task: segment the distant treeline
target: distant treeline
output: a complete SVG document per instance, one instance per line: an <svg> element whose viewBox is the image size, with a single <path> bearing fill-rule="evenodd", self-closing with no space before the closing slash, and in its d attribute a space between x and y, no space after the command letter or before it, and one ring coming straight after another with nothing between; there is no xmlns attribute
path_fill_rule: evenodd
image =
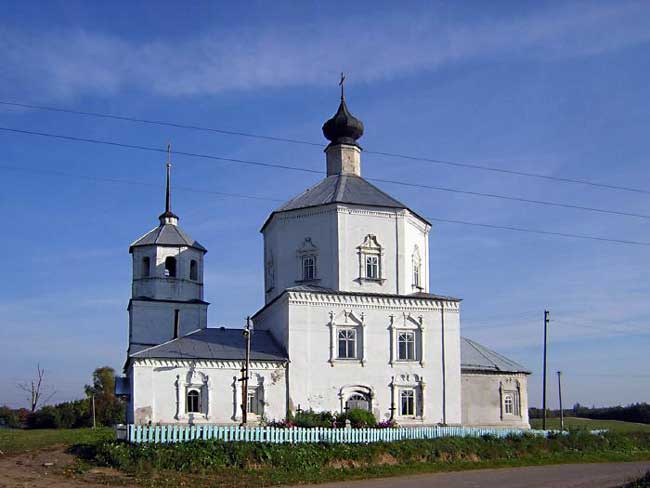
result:
<svg viewBox="0 0 650 488"><path fill-rule="evenodd" d="M564 409L564 416L578 417L603 420L616 420L650 424L650 404L646 403L638 403L625 406L603 407L587 407L577 403L570 409ZM535 408L529 408L529 418L543 418L543 409ZM558 410L547 410L547 417L560 417L560 411Z"/></svg>
<svg viewBox="0 0 650 488"><path fill-rule="evenodd" d="M17 428L70 428L89 427L93 426L93 398L94 404L95 421L97 425L109 426L125 422L125 403L114 395L115 380L115 374L113 369L109 367L102 367L95 370L93 374L93 384L85 386L85 399L65 402L54 405L47 405L31 410L24 408L15 409L5 406L0 406L0 427Z"/></svg>

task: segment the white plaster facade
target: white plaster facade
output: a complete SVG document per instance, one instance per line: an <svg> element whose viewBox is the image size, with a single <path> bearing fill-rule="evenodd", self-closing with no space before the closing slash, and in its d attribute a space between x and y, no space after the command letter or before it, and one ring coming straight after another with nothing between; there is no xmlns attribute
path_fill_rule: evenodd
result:
<svg viewBox="0 0 650 488"><path fill-rule="evenodd" d="M458 302L410 297L300 291L287 291L281 297L258 313L254 318L257 329L270 330L285 344L290 360L288 369L289 409L343 411L347 400L362 391L371 399L371 410L380 421L392 418L404 424L460 424L460 376L459 309ZM357 332L356 357L343 359L338 356L337 332L342 329L352 329ZM415 337L414 356L409 360L399 360L397 338L400 331L412 331ZM411 415L402 415L400 408L400 391L412 389L415 395L415 412Z"/></svg>
<svg viewBox="0 0 650 488"><path fill-rule="evenodd" d="M241 419L241 384L238 380L241 376L242 361L187 361L175 359L138 359L131 364L128 373L132 381L131 401L127 422L141 424L155 423L160 424L202 424L218 424L239 423ZM286 414L286 371L284 363L275 362L252 362L251 369L249 391L256 389L261 405L259 414L249 413L250 420L257 423L262 417L282 419ZM188 412L186 403L187 393L192 390L199 391L200 403L199 412Z"/></svg>
<svg viewBox="0 0 650 488"><path fill-rule="evenodd" d="M462 424L468 426L515 427L530 428L528 412L527 374L521 373L500 373L463 371L462 376Z"/></svg>

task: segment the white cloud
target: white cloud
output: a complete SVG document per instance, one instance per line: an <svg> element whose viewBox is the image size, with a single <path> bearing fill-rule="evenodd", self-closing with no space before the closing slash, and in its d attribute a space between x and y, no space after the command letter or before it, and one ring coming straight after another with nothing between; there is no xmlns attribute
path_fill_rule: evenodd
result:
<svg viewBox="0 0 650 488"><path fill-rule="evenodd" d="M350 71L352 82L372 82L435 69L446 64L472 59L508 55L551 59L557 57L592 55L647 41L650 37L650 6L646 3L617 2L603 5L579 4L514 19L456 24L444 23L434 17L435 12L374 16L308 24L302 23L249 31L235 30L212 32L180 42L153 40L142 42L129 41L111 35L80 30L29 35L7 26L0 34L0 63L3 67L4 91L10 92L28 87L46 97L63 98L80 95L114 94L128 88L167 96L216 94L225 91L308 85L331 84L340 70Z"/></svg>

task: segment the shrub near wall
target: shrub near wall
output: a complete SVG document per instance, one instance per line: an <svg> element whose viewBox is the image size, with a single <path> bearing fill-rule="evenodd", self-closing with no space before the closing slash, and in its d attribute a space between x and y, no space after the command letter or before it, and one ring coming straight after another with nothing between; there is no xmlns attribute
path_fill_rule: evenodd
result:
<svg viewBox="0 0 650 488"><path fill-rule="evenodd" d="M209 441L195 441L181 444L135 445L117 442L103 442L94 448L93 457L98 463L137 473L153 470L169 470L191 473L207 473L219 468L246 468L282 470L287 471L382 465L424 463L445 464L490 461L504 462L518 460L528 460L537 463L544 459L586 457L607 454L646 454L650 459L650 433L593 435L583 432L573 432L567 435L544 438L526 435L499 439L487 436L483 438L444 438L432 440L414 440L389 443L360 444L276 444Z"/></svg>

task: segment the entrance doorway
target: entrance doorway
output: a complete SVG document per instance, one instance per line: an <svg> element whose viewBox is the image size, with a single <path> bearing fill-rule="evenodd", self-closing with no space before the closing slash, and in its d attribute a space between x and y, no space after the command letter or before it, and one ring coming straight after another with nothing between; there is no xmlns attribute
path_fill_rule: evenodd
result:
<svg viewBox="0 0 650 488"><path fill-rule="evenodd" d="M351 395L348 399L345 404L345 410L347 411L353 409L360 409L370 411L371 409L370 401L368 396L362 393L357 392Z"/></svg>

